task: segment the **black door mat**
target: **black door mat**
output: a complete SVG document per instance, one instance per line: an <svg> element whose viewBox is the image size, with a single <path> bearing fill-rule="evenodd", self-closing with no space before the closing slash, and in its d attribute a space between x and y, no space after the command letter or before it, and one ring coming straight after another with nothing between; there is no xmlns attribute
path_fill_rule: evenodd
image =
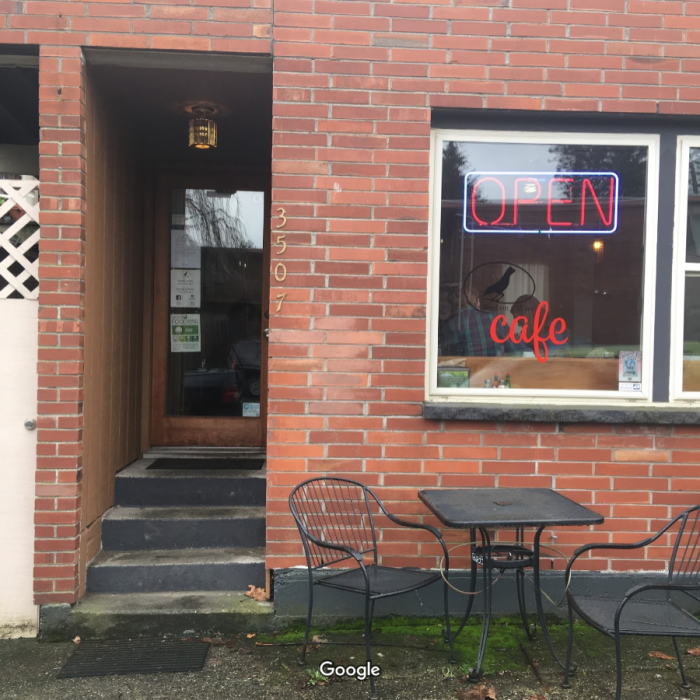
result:
<svg viewBox="0 0 700 700"><path fill-rule="evenodd" d="M134 640L89 640L82 642L58 674L56 678L66 678L117 675L146 674L202 671L210 645L206 642L192 641L152 639L136 639Z"/></svg>
<svg viewBox="0 0 700 700"><path fill-rule="evenodd" d="M147 469L205 470L260 470L265 465L265 458L158 458Z"/></svg>

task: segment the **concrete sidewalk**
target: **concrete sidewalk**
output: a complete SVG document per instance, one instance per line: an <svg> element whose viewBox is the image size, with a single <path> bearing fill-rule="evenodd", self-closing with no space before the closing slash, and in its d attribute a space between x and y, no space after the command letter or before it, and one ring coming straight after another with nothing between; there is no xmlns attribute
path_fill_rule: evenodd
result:
<svg viewBox="0 0 700 700"><path fill-rule="evenodd" d="M306 669L297 665L300 634L298 628L273 636L246 636L214 641L203 672L193 673L58 679L55 675L76 648L74 643L42 643L32 640L0 641L0 699L7 700L173 700L178 698L198 700L262 700L284 698L328 700L355 700L368 697L369 683L346 679L314 684L320 662L326 659L345 664L361 664L365 652L357 625L316 632L318 640L341 641L341 645L313 645ZM560 689L561 674L540 636L535 642L528 642L521 628L511 623L498 621L487 658L485 684L495 688L497 700L541 699L592 700L613 698L615 674L612 642L591 630L577 626L575 657L581 667L568 691ZM400 700L472 700L475 687L462 676L474 660L478 628L469 628L458 650L459 664L450 666L445 646L437 636L439 622L430 620L412 630L378 619L373 634L375 661L383 669L378 684L380 698ZM625 659L624 700L671 700L700 697L700 685L683 692L675 661L649 657L650 650L674 655L670 639L624 639ZM684 655L691 680L700 678L700 658ZM565 626L559 625L552 628L558 651L564 651ZM683 651L696 644L680 642Z"/></svg>

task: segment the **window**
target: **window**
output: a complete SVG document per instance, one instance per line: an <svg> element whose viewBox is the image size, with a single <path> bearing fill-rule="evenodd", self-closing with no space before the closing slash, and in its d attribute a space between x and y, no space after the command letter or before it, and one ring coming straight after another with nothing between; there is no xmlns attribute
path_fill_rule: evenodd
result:
<svg viewBox="0 0 700 700"><path fill-rule="evenodd" d="M700 137L683 137L678 138L678 161L676 216L674 299L674 308L682 310L673 315L672 333L674 340L672 371L673 396L682 399L700 399Z"/></svg>
<svg viewBox="0 0 700 700"><path fill-rule="evenodd" d="M432 171L431 284L428 396L448 399L469 396L506 399L505 393L493 394L494 387L508 391L508 399L543 397L613 402L652 401L659 140L658 134L627 134L434 130ZM685 344L700 359L700 300L689 312L695 324L686 324L695 341ZM690 283L700 293L700 198L698 194L696 273L688 271ZM698 361L696 390L700 393L700 365ZM697 152L700 180L700 139Z"/></svg>

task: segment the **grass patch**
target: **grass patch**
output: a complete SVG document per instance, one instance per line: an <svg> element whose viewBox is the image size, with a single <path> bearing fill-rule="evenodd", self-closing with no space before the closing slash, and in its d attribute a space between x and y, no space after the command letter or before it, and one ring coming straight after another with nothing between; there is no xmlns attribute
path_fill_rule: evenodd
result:
<svg viewBox="0 0 700 700"><path fill-rule="evenodd" d="M445 665L448 659L448 646L443 640L444 618L436 617L419 618L415 617L390 616L377 618L373 621L372 632L373 648L386 653L384 645L398 647L409 647L426 649L444 655ZM527 664L519 645L529 643L519 617L508 617L492 618L486 652L483 664L483 671L488 674L503 670L523 669ZM364 623L360 618L338 622L329 627L311 627L310 639L317 635L330 642L363 645ZM455 641L455 648L458 664L468 666L476 662L481 632L481 617L472 617L460 635ZM258 637L259 641L291 644L302 644L304 632L304 623L293 623L277 633ZM567 625L556 617L551 620L550 632L558 639L566 640ZM455 617L450 623L456 628L459 622ZM583 626L577 626L577 635L581 632Z"/></svg>

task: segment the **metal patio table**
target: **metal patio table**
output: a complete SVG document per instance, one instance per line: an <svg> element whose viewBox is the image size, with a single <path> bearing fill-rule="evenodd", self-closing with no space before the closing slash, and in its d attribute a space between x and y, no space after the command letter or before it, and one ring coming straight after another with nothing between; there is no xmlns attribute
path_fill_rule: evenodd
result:
<svg viewBox="0 0 700 700"><path fill-rule="evenodd" d="M480 532L482 561L475 554L475 544L472 545L470 595L461 624L453 639L461 632L471 612L477 580L477 564L489 562L494 564L483 566L484 594L484 608L481 637L477 665L472 674L474 678L480 675L489 630L492 601L493 568L499 568L498 563L491 559L493 551L488 529L500 529L511 528L516 531L516 541L521 549L515 548L520 558L527 551L524 547L524 528L536 528L531 556L538 621L548 647L553 657L561 667L565 667L554 651L548 631L544 614L540 581L540 542L543 531L549 526L574 526L599 524L605 521L603 516L548 488L468 488L463 489L433 489L419 491L419 498L438 518L446 527L470 530L472 544L476 543L476 530ZM518 595L524 622L524 592L518 587Z"/></svg>

